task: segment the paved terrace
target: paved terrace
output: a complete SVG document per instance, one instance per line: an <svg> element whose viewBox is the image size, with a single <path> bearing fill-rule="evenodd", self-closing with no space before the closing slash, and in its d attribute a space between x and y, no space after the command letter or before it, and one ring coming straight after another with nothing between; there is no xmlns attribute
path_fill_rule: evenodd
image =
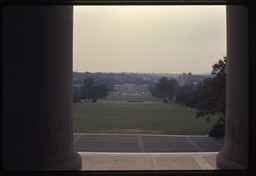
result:
<svg viewBox="0 0 256 176"><path fill-rule="evenodd" d="M139 134L83 134L76 133L74 136L74 143L75 149L81 154L83 161L83 169L88 171L93 170L212 170L216 169L216 155L222 148L224 144L224 138L218 139L210 138L206 136L159 135Z"/></svg>

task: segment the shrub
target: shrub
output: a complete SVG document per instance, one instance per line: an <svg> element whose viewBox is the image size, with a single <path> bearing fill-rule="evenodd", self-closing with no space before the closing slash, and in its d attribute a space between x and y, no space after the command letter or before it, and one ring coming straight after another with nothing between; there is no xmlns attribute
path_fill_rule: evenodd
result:
<svg viewBox="0 0 256 176"><path fill-rule="evenodd" d="M223 123L217 122L213 127L209 133L209 136L212 137L218 138L219 137L224 137L225 135L225 125Z"/></svg>

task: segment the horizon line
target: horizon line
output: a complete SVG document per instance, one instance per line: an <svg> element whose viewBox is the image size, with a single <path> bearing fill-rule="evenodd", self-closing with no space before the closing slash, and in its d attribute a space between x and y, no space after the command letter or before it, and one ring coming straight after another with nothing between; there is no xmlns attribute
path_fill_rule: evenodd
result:
<svg viewBox="0 0 256 176"><path fill-rule="evenodd" d="M94 72L90 71L74 71L74 70L71 72L82 73L87 73L85 72L92 73L113 73L117 74L120 73L128 73L143 74L185 74L183 73L187 74L191 73L192 74L202 75L203 74L212 74L209 72L201 73L185 72L181 72L177 73L176 71L176 73L172 72L131 72L133 71L129 72L124 72L126 71L120 72L114 72L98 71Z"/></svg>

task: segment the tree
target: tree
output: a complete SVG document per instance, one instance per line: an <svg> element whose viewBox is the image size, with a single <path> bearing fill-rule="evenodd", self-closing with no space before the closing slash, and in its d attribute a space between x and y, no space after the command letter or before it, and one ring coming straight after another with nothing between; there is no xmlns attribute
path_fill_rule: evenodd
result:
<svg viewBox="0 0 256 176"><path fill-rule="evenodd" d="M168 96L170 100L172 100L176 92L176 90L178 86L178 84L176 80L175 79L171 79L171 81L170 79L168 83L169 85L168 92Z"/></svg>
<svg viewBox="0 0 256 176"><path fill-rule="evenodd" d="M108 89L107 85L106 85L102 84L104 85L97 85L93 87L93 98L96 99L106 97L108 94Z"/></svg>
<svg viewBox="0 0 256 176"><path fill-rule="evenodd" d="M82 92L83 98L87 99L91 99L93 96L93 89L94 79L92 78L88 78L84 80L84 83L82 87Z"/></svg>
<svg viewBox="0 0 256 176"><path fill-rule="evenodd" d="M180 87L178 87L176 95L176 98L175 103L181 103L183 105L190 107L195 107L195 106L198 102L198 86L196 85L191 84L187 84L187 85Z"/></svg>
<svg viewBox="0 0 256 176"><path fill-rule="evenodd" d="M163 77L155 84L157 95L158 97L163 98L165 99L168 95L168 91L169 87L168 79L167 77Z"/></svg>
<svg viewBox="0 0 256 176"><path fill-rule="evenodd" d="M75 87L73 87L73 101L74 103L81 102L81 94L79 88Z"/></svg>
<svg viewBox="0 0 256 176"><path fill-rule="evenodd" d="M153 85L150 85L148 89L149 89L150 93L151 92L153 96L161 98L165 99L164 100L164 102L167 102L166 98L168 97L171 101L175 95L178 84L176 80L174 79L168 80L168 78L166 77L162 77L162 78L158 80L158 82Z"/></svg>
<svg viewBox="0 0 256 176"><path fill-rule="evenodd" d="M224 56L224 60L219 60L218 63L214 64L213 67L211 74L216 75L214 78L209 78L203 81L203 85L199 88L198 95L199 100L197 105L195 106L198 110L196 114L196 117L204 117L209 121L212 115L218 114L219 115L219 119L217 123L213 129L212 129L210 134L213 136L215 135L219 136L224 135L224 132L220 133L222 134L216 132L216 131L220 132L220 127L222 127L222 131L224 131L223 129L225 125L225 119L226 111L225 113L226 105L226 69L227 61L225 57ZM215 129L218 128L218 130Z"/></svg>
<svg viewBox="0 0 256 176"><path fill-rule="evenodd" d="M84 80L84 85L82 87L82 92L83 98L88 99L88 100L93 99L94 102L96 102L98 98L102 98L107 96L109 91L108 86L106 84L94 85L94 79L92 78L88 78Z"/></svg>
<svg viewBox="0 0 256 176"><path fill-rule="evenodd" d="M225 116L226 102L226 64L227 62L225 57L224 60L219 60L218 63L214 64L213 66L213 70L211 74L216 75L214 78L209 78L205 80L204 80L202 85L199 89L198 94L199 101L197 105L197 107L198 111L196 116L199 117L206 117L208 121L209 120L211 116L217 113L221 114Z"/></svg>

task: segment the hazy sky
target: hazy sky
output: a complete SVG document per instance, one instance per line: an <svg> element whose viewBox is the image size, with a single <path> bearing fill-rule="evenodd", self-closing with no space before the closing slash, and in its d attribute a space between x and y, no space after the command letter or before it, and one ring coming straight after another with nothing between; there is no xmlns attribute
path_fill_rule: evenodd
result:
<svg viewBox="0 0 256 176"><path fill-rule="evenodd" d="M213 64L226 55L226 6L74 6L73 63L73 70L80 72L138 72L181 73L185 72L200 73L211 72Z"/></svg>

